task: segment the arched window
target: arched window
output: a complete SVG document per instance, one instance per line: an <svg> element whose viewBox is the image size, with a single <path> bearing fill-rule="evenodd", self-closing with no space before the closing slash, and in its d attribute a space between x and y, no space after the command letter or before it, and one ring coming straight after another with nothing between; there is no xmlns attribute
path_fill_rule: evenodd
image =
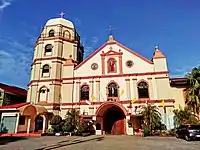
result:
<svg viewBox="0 0 200 150"><path fill-rule="evenodd" d="M55 35L55 33L53 29L49 31L49 37L54 37Z"/></svg>
<svg viewBox="0 0 200 150"><path fill-rule="evenodd" d="M67 30L65 30L64 33L64 38L69 39L71 38L71 35L69 31Z"/></svg>
<svg viewBox="0 0 200 150"><path fill-rule="evenodd" d="M118 97L118 88L116 84L117 83L110 83L108 86L108 97Z"/></svg>
<svg viewBox="0 0 200 150"><path fill-rule="evenodd" d="M51 44L47 44L45 47L45 55L52 55L52 50L53 46Z"/></svg>
<svg viewBox="0 0 200 150"><path fill-rule="evenodd" d="M48 95L49 89L46 87L42 87L39 91L40 96L39 94L39 101L38 99L39 103L41 101L47 101L48 99Z"/></svg>
<svg viewBox="0 0 200 150"><path fill-rule="evenodd" d="M108 73L117 72L117 68L116 61L114 58L110 58L107 63Z"/></svg>
<svg viewBox="0 0 200 150"><path fill-rule="evenodd" d="M140 82L137 87L138 89L138 94L139 98L149 98L148 86L146 82Z"/></svg>
<svg viewBox="0 0 200 150"><path fill-rule="evenodd" d="M80 100L89 100L89 86L87 85L83 85L80 90L81 95Z"/></svg>
<svg viewBox="0 0 200 150"><path fill-rule="evenodd" d="M48 64L47 64L43 66L42 71L42 76L44 77L48 77L50 74L50 68Z"/></svg>

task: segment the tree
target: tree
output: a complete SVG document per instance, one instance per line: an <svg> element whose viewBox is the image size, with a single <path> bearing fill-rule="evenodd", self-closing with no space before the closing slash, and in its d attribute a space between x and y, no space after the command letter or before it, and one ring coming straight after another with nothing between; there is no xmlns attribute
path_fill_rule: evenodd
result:
<svg viewBox="0 0 200 150"><path fill-rule="evenodd" d="M143 122L146 129L147 127L150 132L151 135L152 133L152 131L155 127L160 125L161 119L161 115L157 107L150 104L147 104L147 106L143 106L141 109L141 112L140 112L143 116Z"/></svg>
<svg viewBox="0 0 200 150"><path fill-rule="evenodd" d="M80 118L79 114L80 114L79 110L75 109L73 109L69 111L66 113L66 117L65 121L66 119L66 124L71 124L67 126L70 126L70 129L74 132L76 130L77 130L78 123L80 122Z"/></svg>
<svg viewBox="0 0 200 150"><path fill-rule="evenodd" d="M186 77L187 77L187 80L188 86L185 91L186 104L188 108L189 109L195 114L199 115L200 109L200 67L198 67L193 68L191 73L188 73Z"/></svg>
<svg viewBox="0 0 200 150"><path fill-rule="evenodd" d="M50 125L52 125L52 129L53 128L55 132L60 132L62 124L61 125L62 121L62 118L58 115L54 115L50 121Z"/></svg>
<svg viewBox="0 0 200 150"><path fill-rule="evenodd" d="M179 105L179 109L176 109L172 112L174 112L174 119L175 127L176 127L181 124L196 124L198 123L198 119L197 118L190 110L187 106L183 108L182 109Z"/></svg>

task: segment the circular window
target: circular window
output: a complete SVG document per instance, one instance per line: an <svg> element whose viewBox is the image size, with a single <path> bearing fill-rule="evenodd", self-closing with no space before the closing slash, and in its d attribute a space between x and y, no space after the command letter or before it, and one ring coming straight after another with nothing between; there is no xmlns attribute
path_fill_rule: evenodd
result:
<svg viewBox="0 0 200 150"><path fill-rule="evenodd" d="M127 67L132 67L133 65L133 61L129 60L126 62Z"/></svg>
<svg viewBox="0 0 200 150"><path fill-rule="evenodd" d="M92 70L96 70L98 68L98 64L97 63L93 63L91 66Z"/></svg>

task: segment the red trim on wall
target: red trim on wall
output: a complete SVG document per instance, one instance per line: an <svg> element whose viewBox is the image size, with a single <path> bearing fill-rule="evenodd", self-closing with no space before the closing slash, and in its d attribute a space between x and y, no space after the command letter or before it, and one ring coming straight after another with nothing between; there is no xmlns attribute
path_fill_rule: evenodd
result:
<svg viewBox="0 0 200 150"><path fill-rule="evenodd" d="M92 79L99 78L108 78L119 77L134 76L140 76L153 75L166 74L170 73L167 71L164 71L160 72L153 72L139 73L124 74L109 75L105 75L95 76L87 76L81 77L67 78L63 78L63 80L67 80L80 79L89 79L94 78Z"/></svg>
<svg viewBox="0 0 200 150"><path fill-rule="evenodd" d="M166 71L162 72L156 72L140 73L125 74L119 75L121 74L117 75L119 74L115 75L108 75L96 76L92 76L78 77L70 78L54 79L47 79L35 80L31 80L29 84L28 85L29 87L32 83L37 82L50 82L55 81L62 82L64 80L74 80L79 79L77 80L84 79L89 79L94 78L92 79L99 78L108 78L119 77L134 76L139 76L152 75L167 74L169 73ZM63 84L65 84L64 82Z"/></svg>
<svg viewBox="0 0 200 150"><path fill-rule="evenodd" d="M131 105L138 104L146 104L146 101L151 104L160 104L158 103L162 104L162 100L139 100L139 99L133 104ZM81 102L67 103L60 103L60 105L65 106L70 106L75 105L73 106L78 105L89 105L84 101L79 101ZM114 103L129 104L130 104L131 100L121 100L123 101L113 102ZM100 105L104 103L110 103L107 101L103 101L105 102L91 102L91 105ZM175 101L175 99L163 99L165 103L174 103ZM53 106L54 103L45 103L47 104L43 104L41 105L49 106Z"/></svg>
<svg viewBox="0 0 200 150"><path fill-rule="evenodd" d="M113 106L117 106L118 107L123 111L125 116L128 114L127 110L125 108L121 103L117 102L105 102L107 103L102 103L101 106L98 107L95 114L97 116L103 116L104 112L108 110L106 109L108 109Z"/></svg>
<svg viewBox="0 0 200 150"><path fill-rule="evenodd" d="M103 45L94 52L88 57L84 60L78 65L75 67L75 70L79 68L80 67L85 63L91 58L94 56L101 50L109 44L105 44Z"/></svg>
<svg viewBox="0 0 200 150"><path fill-rule="evenodd" d="M66 61L66 59L61 57L45 57L43 58L38 58L34 59L33 64L32 62L31 66L35 64L36 64L36 62L37 62L38 63L37 64L41 64L41 62L38 62L37 61L49 60L55 60L53 59L64 61Z"/></svg>
<svg viewBox="0 0 200 150"><path fill-rule="evenodd" d="M74 82L63 82L65 83L61 83L64 84L74 84Z"/></svg>

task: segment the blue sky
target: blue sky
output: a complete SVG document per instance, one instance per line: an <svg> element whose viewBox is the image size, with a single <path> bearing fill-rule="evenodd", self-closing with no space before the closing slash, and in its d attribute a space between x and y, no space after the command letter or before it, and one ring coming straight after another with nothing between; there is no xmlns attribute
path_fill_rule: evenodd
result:
<svg viewBox="0 0 200 150"><path fill-rule="evenodd" d="M113 27L113 34L116 40L149 59L152 57L154 50L154 46L158 44L163 53L167 56L168 66L171 77L182 77L194 67L200 64L199 52L200 48L200 0L194 0L126 0L122 1L110 0L90 0L86 1L80 0L72 1L74 0L21 0L0 0L0 82L6 83L26 88L29 82L30 70L30 65L32 61L33 47L35 40L39 34L42 27L48 19L58 17L60 12L62 11L66 13L65 18L72 20L77 28L85 47L86 57L104 43L108 37L108 33L107 29L110 23Z"/></svg>

